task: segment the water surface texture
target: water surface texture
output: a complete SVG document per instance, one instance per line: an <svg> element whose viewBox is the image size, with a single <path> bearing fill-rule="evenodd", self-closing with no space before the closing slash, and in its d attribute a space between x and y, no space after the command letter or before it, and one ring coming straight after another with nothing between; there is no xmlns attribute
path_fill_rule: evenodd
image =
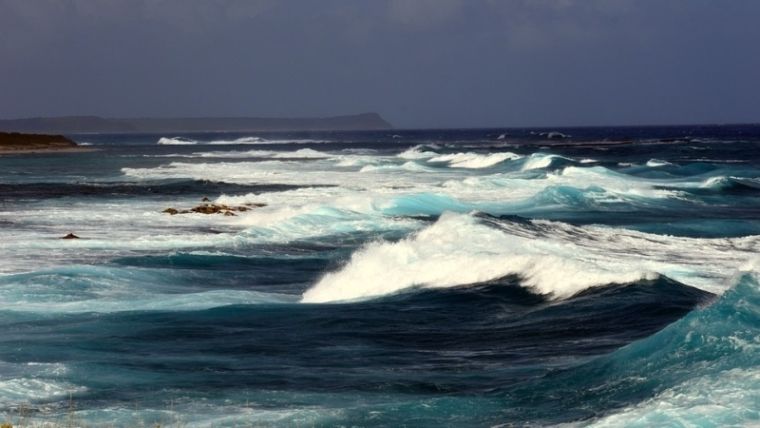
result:
<svg viewBox="0 0 760 428"><path fill-rule="evenodd" d="M355 133L218 133L171 135L73 135L96 152L0 156L0 414L4 420L120 426L510 426L570 424L575 426L744 425L760 422L760 126L394 131ZM231 215L192 213L170 215L164 209L188 210L203 203L232 206ZM71 232L82 239L58 239Z"/></svg>

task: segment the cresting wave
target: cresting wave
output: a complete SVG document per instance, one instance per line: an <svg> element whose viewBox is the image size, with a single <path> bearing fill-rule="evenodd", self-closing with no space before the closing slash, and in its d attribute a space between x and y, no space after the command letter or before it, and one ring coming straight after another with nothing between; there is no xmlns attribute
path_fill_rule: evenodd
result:
<svg viewBox="0 0 760 428"><path fill-rule="evenodd" d="M653 397L591 422L591 427L709 426L755 426L760 420L757 403L760 396L760 372L757 355L760 350L760 287L757 261L746 264L742 269L743 273L732 279L733 286L712 305L692 312L685 317L652 336L623 348L581 369L578 378L587 374L591 380L600 373L608 374L604 386L587 388L597 390L596 394L610 394L606 399L626 401L628 395L640 395L642 391L653 393Z"/></svg>
<svg viewBox="0 0 760 428"><path fill-rule="evenodd" d="M760 248L760 237L717 240L669 237L598 227L577 227L558 222L536 221L526 222L494 219L490 217L445 213L435 224L399 242L378 242L369 244L355 253L342 269L328 274L303 294L303 303L343 302L378 297L417 287L432 288L449 287L481 283L512 275L519 276L522 284L538 293L558 298L568 297L587 288L609 284L622 284L655 277L659 274L711 292L721 292L725 278L733 274L734 268L744 262ZM674 257L674 253L688 251L688 256Z"/></svg>
<svg viewBox="0 0 760 428"><path fill-rule="evenodd" d="M457 168L464 168L473 169L488 168L508 160L514 160L522 158L522 156L509 152L486 154L471 153L471 152L464 153L460 153L440 155L433 157L428 160L429 163L448 163L450 167Z"/></svg>

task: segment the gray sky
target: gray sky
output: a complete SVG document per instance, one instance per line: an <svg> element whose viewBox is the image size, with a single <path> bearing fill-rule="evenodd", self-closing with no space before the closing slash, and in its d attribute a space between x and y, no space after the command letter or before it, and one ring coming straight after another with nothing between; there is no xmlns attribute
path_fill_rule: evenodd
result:
<svg viewBox="0 0 760 428"><path fill-rule="evenodd" d="M148 0L0 0L0 117L90 114L106 116L320 116L376 111L399 127L451 127L760 122L760 0L378 0L252 0L248 1Z"/></svg>

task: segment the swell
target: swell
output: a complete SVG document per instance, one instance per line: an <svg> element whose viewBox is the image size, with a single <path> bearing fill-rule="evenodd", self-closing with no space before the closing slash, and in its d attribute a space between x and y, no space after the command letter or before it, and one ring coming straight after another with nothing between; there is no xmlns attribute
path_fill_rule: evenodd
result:
<svg viewBox="0 0 760 428"><path fill-rule="evenodd" d="M234 407L261 392L274 409L292 405L294 394L318 393L318 397L301 404L322 406L334 398L347 410L328 419L334 424L350 421L372 424L367 411L382 411L384 425L400 423L411 414L399 408L399 403L430 408L421 419L462 415L463 409L481 400L472 395L484 395L488 401L500 387L533 384L551 369L575 367L579 360L606 352L654 332L709 298L708 294L663 278L590 291L557 303L526 291L515 278L505 278L469 288L429 290L348 305L233 305L189 311L158 310L137 313L71 314L46 322L14 323L12 333L0 337L0 344L9 345L46 329L52 323L68 332L68 338L35 343L21 359L38 357L62 345L80 350L65 377L55 379L81 387L73 396L77 403L91 409L128 403L168 408L173 398L210 388ZM494 422L504 418L503 405L487 409L478 407L478 420ZM100 373L107 366L109 379L117 379L122 388L103 388L91 373ZM530 411L546 411L534 402L509 416L516 421L530 420ZM57 395L35 401L35 406L60 399ZM131 349L159 349L163 352L126 352ZM452 397L458 405L438 399L442 396ZM207 411L223 411L216 402ZM163 367L160 377L154 375L155 367ZM369 404L367 394L378 399ZM23 372L13 377L28 377Z"/></svg>
<svg viewBox="0 0 760 428"><path fill-rule="evenodd" d="M254 193L277 192L301 188L306 186L287 184L242 184L205 180L176 180L171 180L144 182L140 183L126 182L80 183L57 183L47 182L7 184L0 182L0 199L13 200L20 198L29 198L38 199L68 197L126 197L152 195L213 195L227 193Z"/></svg>
<svg viewBox="0 0 760 428"><path fill-rule="evenodd" d="M595 426L644 426L678 424L717 426L726 425L743 425L756 423L760 418L755 406L760 387L757 353L760 348L760 288L757 281L757 275L754 271L735 278L735 285L713 303L697 309L651 336L631 344L582 366L547 376L537 385L531 385L530 393L550 391L556 399L555 403L563 410L585 413L585 418L596 417L586 423ZM524 387L503 392L510 406L531 406L532 398L526 398ZM606 409L607 416L601 417L582 408Z"/></svg>

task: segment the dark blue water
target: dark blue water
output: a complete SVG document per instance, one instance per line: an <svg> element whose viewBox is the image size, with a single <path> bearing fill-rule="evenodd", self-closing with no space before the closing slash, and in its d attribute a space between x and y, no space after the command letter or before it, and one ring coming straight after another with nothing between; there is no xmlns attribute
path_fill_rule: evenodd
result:
<svg viewBox="0 0 760 428"><path fill-rule="evenodd" d="M350 133L227 133L172 135L73 135L94 152L0 156L0 412L7 421L83 425L250 426L509 426L570 424L608 426L700 426L747 425L760 422L760 289L757 270L760 245L760 126L705 126L685 127L459 130L426 130ZM218 204L249 208L234 215L163 214L165 208L190 209L205 197ZM71 231L82 239L57 239Z"/></svg>

